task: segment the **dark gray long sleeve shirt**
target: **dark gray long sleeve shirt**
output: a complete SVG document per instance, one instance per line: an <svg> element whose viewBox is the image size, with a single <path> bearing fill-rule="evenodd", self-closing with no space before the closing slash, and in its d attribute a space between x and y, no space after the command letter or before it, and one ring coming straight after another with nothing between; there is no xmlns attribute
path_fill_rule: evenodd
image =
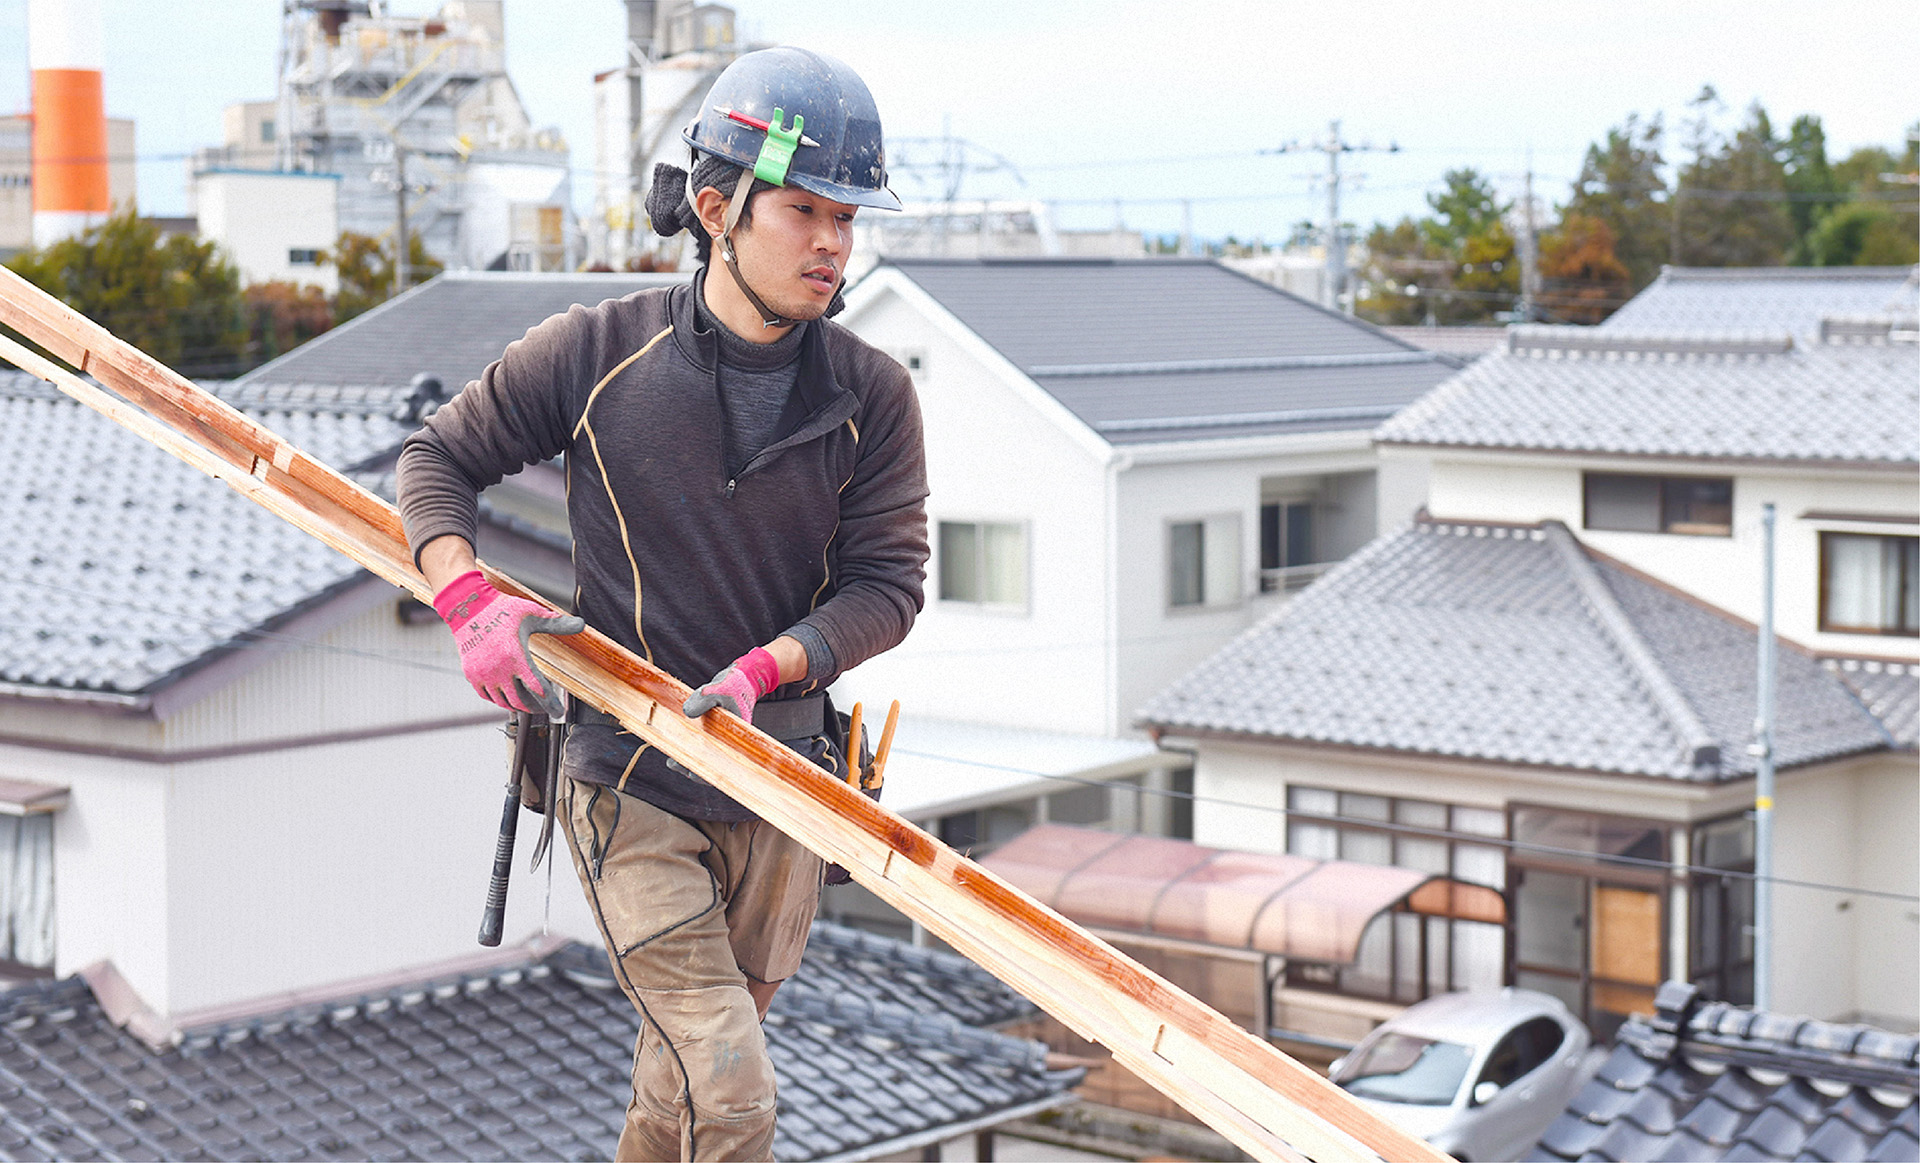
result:
<svg viewBox="0 0 1920 1163"><path fill-rule="evenodd" d="M824 688L838 673L899 643L922 605L927 543L925 462L918 405L909 376L899 364L829 320L813 322L798 336L797 371L770 444L750 451L728 427L719 389L736 369L716 369L723 334L696 318L697 282L569 310L532 328L408 440L399 461L400 509L414 553L441 534L475 539L478 492L524 466L565 454L576 580L576 610L593 626L688 684L698 684L752 647L789 632L808 648L810 675L770 697L788 697ZM597 737L611 728L577 728L567 750L570 776L618 786L682 815L711 819L747 819L748 811L715 789L668 768L658 751ZM751 379L776 368L740 368Z"/></svg>

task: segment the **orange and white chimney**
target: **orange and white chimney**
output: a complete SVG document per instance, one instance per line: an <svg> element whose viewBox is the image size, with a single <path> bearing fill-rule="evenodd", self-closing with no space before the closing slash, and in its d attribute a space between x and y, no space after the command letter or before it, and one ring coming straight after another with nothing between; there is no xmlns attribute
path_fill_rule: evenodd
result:
<svg viewBox="0 0 1920 1163"><path fill-rule="evenodd" d="M104 58L102 0L28 0L28 33L33 92L32 177L34 246L44 247L105 220L111 210L108 180L108 152L102 78Z"/></svg>

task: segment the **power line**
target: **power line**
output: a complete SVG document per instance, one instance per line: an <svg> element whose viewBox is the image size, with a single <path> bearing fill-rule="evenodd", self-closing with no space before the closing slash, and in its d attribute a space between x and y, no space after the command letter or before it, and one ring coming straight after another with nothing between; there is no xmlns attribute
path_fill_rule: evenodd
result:
<svg viewBox="0 0 1920 1163"><path fill-rule="evenodd" d="M1690 864L1682 865L1650 858L1603 854L1494 837L1402 824L1312 813L1273 805L1231 800L1122 780L1103 780L1060 774L918 750L896 745L892 752L962 765L1025 775L1060 782L1156 796L1202 804L1296 818L1313 823L1393 833L1460 844L1570 858L1586 864L1635 866L1663 872L1747 880L1762 879L1755 873ZM1774 876L1764 878L1777 885L1871 897L1920 904L1920 896Z"/></svg>

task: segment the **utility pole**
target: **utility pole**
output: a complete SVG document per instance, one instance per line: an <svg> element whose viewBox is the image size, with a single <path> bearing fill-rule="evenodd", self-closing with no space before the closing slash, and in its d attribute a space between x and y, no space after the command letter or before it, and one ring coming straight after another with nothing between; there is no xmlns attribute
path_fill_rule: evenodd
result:
<svg viewBox="0 0 1920 1163"><path fill-rule="evenodd" d="M1758 703L1754 742L1749 749L1756 759L1754 921L1754 1008L1764 1012L1771 1007L1772 861L1773 804L1775 785L1774 729L1776 644L1774 627L1775 535L1775 505L1770 501L1762 506L1763 551L1763 591L1758 653Z"/></svg>
<svg viewBox="0 0 1920 1163"><path fill-rule="evenodd" d="M409 276L408 250L406 150L396 130L393 139L394 163L395 167L396 219L395 284L393 293L397 295L407 288Z"/></svg>
<svg viewBox="0 0 1920 1163"><path fill-rule="evenodd" d="M637 258L646 235L641 223L645 215L645 197L650 176L648 169L648 152L643 131L643 73L651 53L655 33L656 17L656 0L625 0L627 27L628 162L629 201L626 218L626 258L629 263Z"/></svg>
<svg viewBox="0 0 1920 1163"><path fill-rule="evenodd" d="M1519 255L1521 266L1521 295L1518 308L1519 322L1532 323L1539 317L1540 280L1531 151L1529 149L1528 162L1524 180Z"/></svg>
<svg viewBox="0 0 1920 1163"><path fill-rule="evenodd" d="M1289 144L1260 153L1282 153L1312 150L1326 154L1328 161L1327 191L1328 195L1327 217L1324 233L1326 247L1325 284L1321 298L1324 306L1352 314L1353 306L1351 296L1343 301L1347 280L1346 252L1347 244L1340 218L1339 203L1341 175L1339 167L1340 154L1348 152L1400 152L1397 142L1383 148L1366 143L1351 143L1341 137L1340 120L1330 122L1329 134L1324 141Z"/></svg>

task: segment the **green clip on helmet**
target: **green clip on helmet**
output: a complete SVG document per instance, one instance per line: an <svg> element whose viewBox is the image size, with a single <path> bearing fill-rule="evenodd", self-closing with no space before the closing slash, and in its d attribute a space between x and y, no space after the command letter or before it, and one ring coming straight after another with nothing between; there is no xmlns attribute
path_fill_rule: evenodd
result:
<svg viewBox="0 0 1920 1163"><path fill-rule="evenodd" d="M870 92L852 68L832 58L796 47L777 47L744 54L726 68L712 86L697 118L682 134L694 151L712 155L754 172L758 179L790 186L849 205L899 211L902 203L888 188L880 117Z"/></svg>

